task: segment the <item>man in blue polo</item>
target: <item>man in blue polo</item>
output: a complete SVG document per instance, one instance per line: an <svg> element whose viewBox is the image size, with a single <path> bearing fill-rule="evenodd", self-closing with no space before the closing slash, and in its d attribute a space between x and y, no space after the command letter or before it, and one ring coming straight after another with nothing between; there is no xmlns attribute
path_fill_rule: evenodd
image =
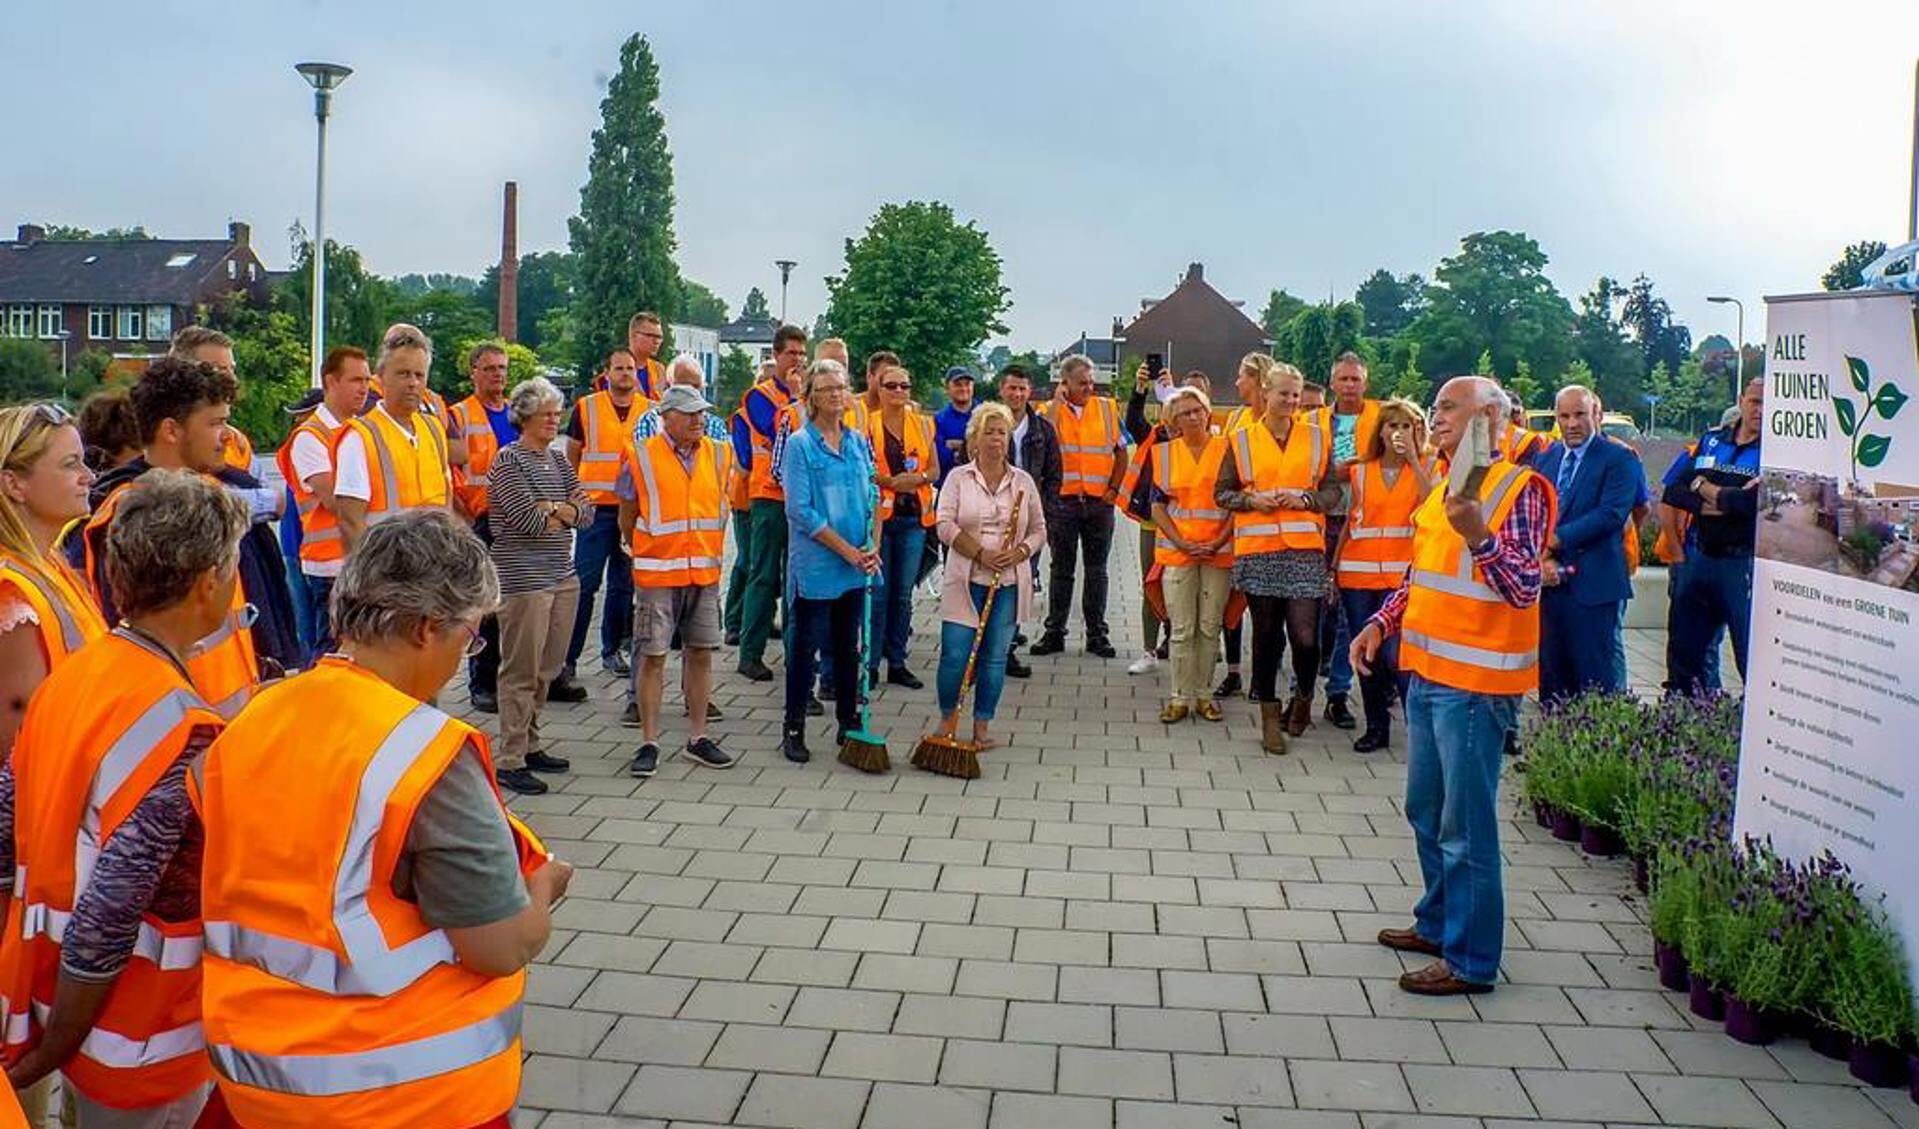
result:
<svg viewBox="0 0 1919 1129"><path fill-rule="evenodd" d="M1736 664L1743 679L1746 674L1757 505L1761 472L1761 420L1763 408L1763 379L1755 378L1742 390L1738 423L1705 432L1690 455L1678 460L1666 476L1663 502L1695 516L1687 531L1686 566L1673 595L1672 636L1669 647L1670 689L1675 693L1696 695L1706 690L1706 657L1722 627L1731 635Z"/></svg>
<svg viewBox="0 0 1919 1129"><path fill-rule="evenodd" d="M975 394L975 375L967 366L957 365L946 369L944 381L948 404L935 415L935 436L941 483L956 463L965 461L964 445L966 429L974 406Z"/></svg>

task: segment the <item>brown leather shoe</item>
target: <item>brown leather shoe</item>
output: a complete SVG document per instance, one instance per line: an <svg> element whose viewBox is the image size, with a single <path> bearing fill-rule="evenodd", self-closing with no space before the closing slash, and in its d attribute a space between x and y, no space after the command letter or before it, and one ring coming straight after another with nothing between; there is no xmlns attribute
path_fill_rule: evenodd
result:
<svg viewBox="0 0 1919 1129"><path fill-rule="evenodd" d="M1261 749L1268 754L1283 755L1287 752L1287 745L1285 729L1284 707L1279 703L1261 701L1259 705L1261 724Z"/></svg>
<svg viewBox="0 0 1919 1129"><path fill-rule="evenodd" d="M1182 701L1168 703L1163 709L1159 719L1162 724L1174 724L1184 720L1190 715L1190 707L1186 702Z"/></svg>
<svg viewBox="0 0 1919 1129"><path fill-rule="evenodd" d="M1438 997L1489 993L1494 989L1494 984L1465 981L1456 977L1446 962L1441 960L1420 969L1401 975L1398 982L1401 989L1412 994Z"/></svg>
<svg viewBox="0 0 1919 1129"><path fill-rule="evenodd" d="M1311 699L1300 695L1294 695L1286 708L1287 712L1286 730L1291 737L1301 736L1312 723Z"/></svg>
<svg viewBox="0 0 1919 1129"><path fill-rule="evenodd" d="M1403 929L1382 929L1377 936L1377 941L1380 945L1399 951L1439 957L1442 952L1440 945L1423 937L1413 927Z"/></svg>

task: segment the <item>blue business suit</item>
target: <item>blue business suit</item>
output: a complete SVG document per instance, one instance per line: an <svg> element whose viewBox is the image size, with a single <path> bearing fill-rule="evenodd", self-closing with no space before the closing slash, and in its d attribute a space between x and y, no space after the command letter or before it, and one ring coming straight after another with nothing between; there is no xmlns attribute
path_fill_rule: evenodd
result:
<svg viewBox="0 0 1919 1129"><path fill-rule="evenodd" d="M1583 445L1558 501L1557 550L1553 555L1562 568L1562 583L1544 590L1541 602L1540 698L1544 704L1591 689L1624 691L1621 610L1632 593L1622 536L1644 478L1636 453L1597 434ZM1557 443L1533 467L1557 488L1571 451Z"/></svg>

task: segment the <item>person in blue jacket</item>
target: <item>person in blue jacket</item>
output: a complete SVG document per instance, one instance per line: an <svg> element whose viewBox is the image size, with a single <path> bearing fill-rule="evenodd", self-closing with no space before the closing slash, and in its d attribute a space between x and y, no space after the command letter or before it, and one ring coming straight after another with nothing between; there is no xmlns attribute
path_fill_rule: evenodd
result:
<svg viewBox="0 0 1919 1129"><path fill-rule="evenodd" d="M1545 586L1541 603L1540 700L1548 706L1588 690L1619 692L1625 688L1619 674L1623 649L1620 610L1632 594L1623 537L1644 477L1634 452L1600 435L1598 401L1589 389L1575 385L1561 390L1554 401L1561 439L1534 463L1534 469L1557 488L1559 517L1542 566Z"/></svg>
<svg viewBox="0 0 1919 1129"><path fill-rule="evenodd" d="M1695 695L1706 691L1706 657L1721 627L1730 634L1737 668L1743 680L1747 670L1753 560L1761 466L1763 379L1749 380L1740 397L1738 423L1706 431L1689 456L1683 456L1668 474L1662 501L1695 516L1687 535L1685 568L1675 589L1669 657L1669 688L1673 693Z"/></svg>

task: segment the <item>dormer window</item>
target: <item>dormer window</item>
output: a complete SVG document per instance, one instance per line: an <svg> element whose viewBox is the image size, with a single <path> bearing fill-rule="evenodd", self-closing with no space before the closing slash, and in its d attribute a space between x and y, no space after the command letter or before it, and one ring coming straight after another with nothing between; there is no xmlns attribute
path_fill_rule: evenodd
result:
<svg viewBox="0 0 1919 1129"><path fill-rule="evenodd" d="M183 252L171 255L164 265L168 268L182 268L193 262L197 255L190 252Z"/></svg>

